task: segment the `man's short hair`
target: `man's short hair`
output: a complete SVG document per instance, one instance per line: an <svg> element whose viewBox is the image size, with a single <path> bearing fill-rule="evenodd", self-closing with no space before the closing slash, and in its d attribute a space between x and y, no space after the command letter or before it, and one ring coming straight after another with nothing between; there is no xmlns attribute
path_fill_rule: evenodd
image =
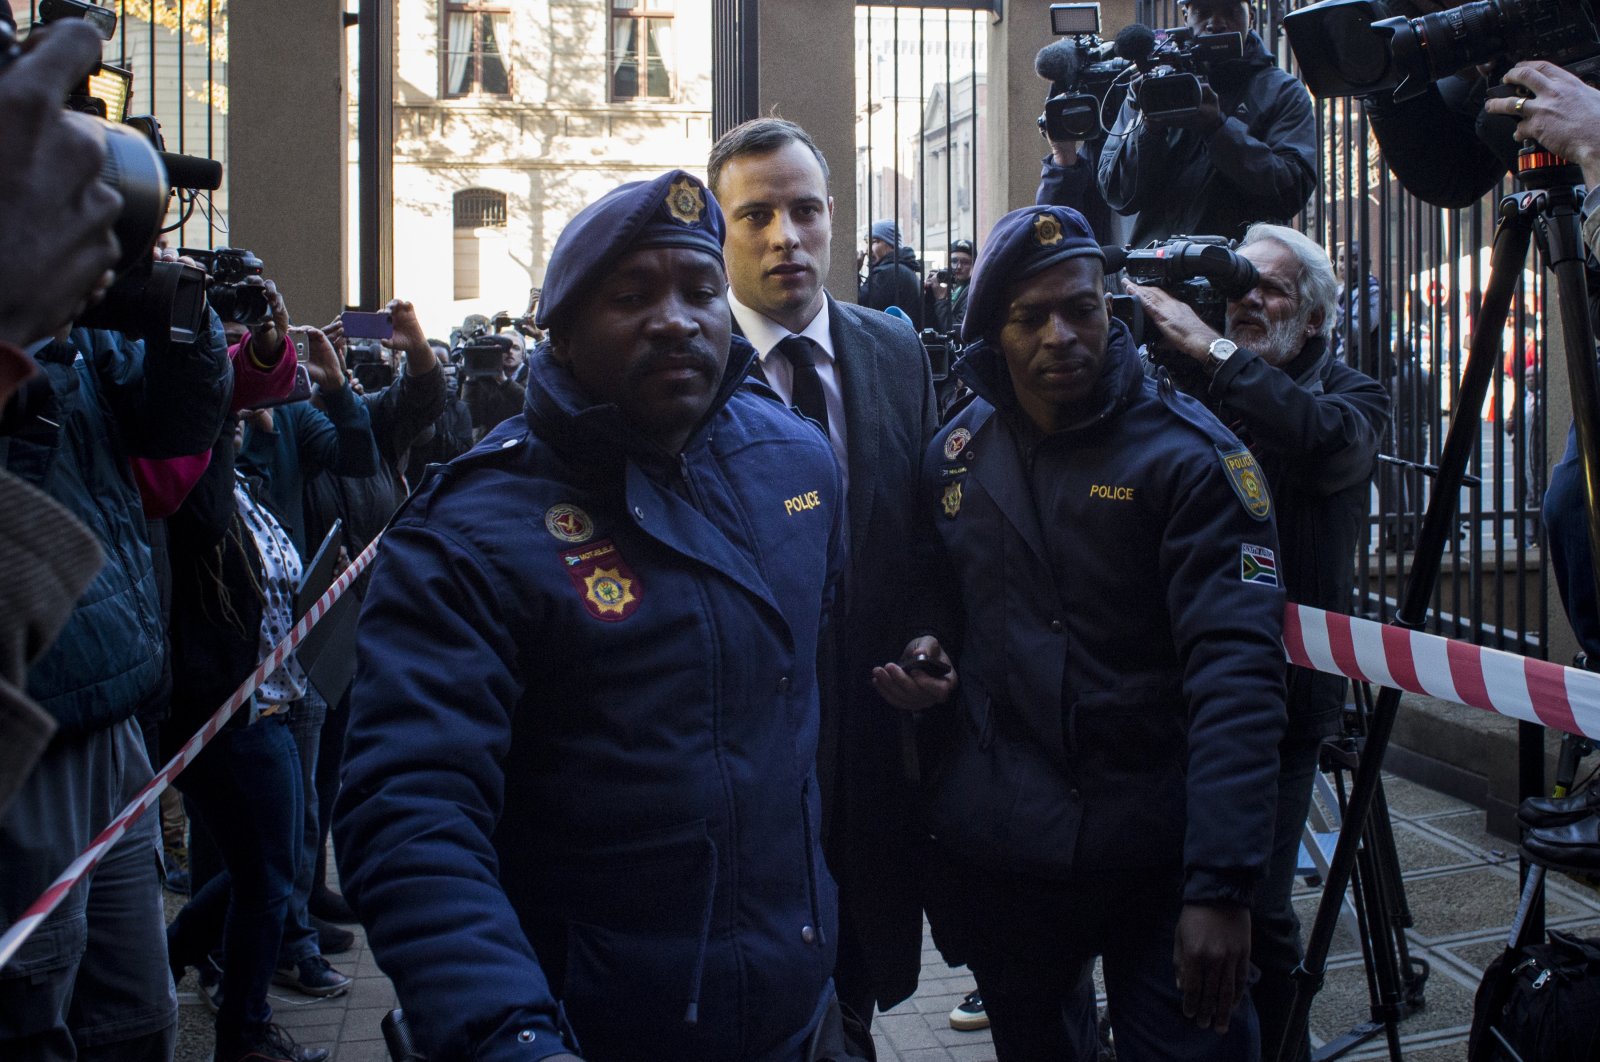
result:
<svg viewBox="0 0 1600 1062"><path fill-rule="evenodd" d="M1250 225L1240 245L1241 249L1260 242L1270 240L1284 247L1294 255L1300 266L1299 286L1300 296L1312 309L1321 308L1324 312L1318 334L1325 336L1333 331L1338 313L1339 285L1332 262L1323 248L1308 236L1292 228L1263 222Z"/></svg>
<svg viewBox="0 0 1600 1062"><path fill-rule="evenodd" d="M826 188L829 180L829 167L821 151L802 127L788 120L772 117L749 120L731 129L718 139L711 151L707 164L708 185L715 196L720 194L720 175L724 166L732 159L750 155L764 155L779 150L791 141L801 143L811 151L820 166Z"/></svg>

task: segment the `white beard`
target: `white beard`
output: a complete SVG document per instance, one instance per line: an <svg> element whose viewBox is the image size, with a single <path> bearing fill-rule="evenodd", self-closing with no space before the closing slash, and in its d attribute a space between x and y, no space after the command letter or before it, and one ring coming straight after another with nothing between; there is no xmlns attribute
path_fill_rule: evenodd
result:
<svg viewBox="0 0 1600 1062"><path fill-rule="evenodd" d="M1262 340L1246 343L1238 339L1231 324L1227 329L1228 337L1243 347L1248 347L1269 364L1280 368L1300 353L1308 336L1306 329L1311 311L1307 309L1288 319L1268 323Z"/></svg>

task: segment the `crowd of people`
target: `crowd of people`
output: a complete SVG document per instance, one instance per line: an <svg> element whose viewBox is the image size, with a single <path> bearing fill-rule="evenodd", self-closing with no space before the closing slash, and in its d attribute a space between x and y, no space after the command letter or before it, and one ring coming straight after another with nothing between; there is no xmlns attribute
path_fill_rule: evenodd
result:
<svg viewBox="0 0 1600 1062"><path fill-rule="evenodd" d="M873 1060L872 1018L916 991L925 915L941 955L977 982L951 1021L991 1028L999 1062L1099 1058L1109 1034L1122 1061L1306 1059L1310 1042L1287 1040L1300 932L1289 898L1320 745L1340 728L1345 681L1283 663L1284 602L1344 611L1390 396L1335 349L1347 308L1328 252L1287 223L1315 189L1310 97L1268 58L1241 2L1188 0L1195 29L1246 34L1243 57L1214 72L1197 115L1175 125L1141 116L1135 83L1105 144L1052 143L1038 195L927 275L891 220L873 224L858 306L827 293L835 209L828 162L804 128L775 116L742 123L716 141L701 177L681 169L606 191L562 230L520 329L467 322L449 344L430 338L409 301L387 304L392 335L371 349L341 326L294 327L290 294L261 279L264 315L206 324L190 339L81 324L116 277L120 197L101 177L105 130L59 104L99 57L94 32L70 21L33 33L1 75L0 320L0 553L12 574L0 596L0 926L14 922L294 627L305 574L331 549L346 563L381 536L374 567L353 585L352 645L286 657L178 777L161 813L139 820L0 969L0 1057L171 1062L179 983L190 976L215 1013L217 1062L319 1062L272 1019L269 986L325 997L351 986L337 962L359 920L427 1059L761 1062ZM1136 239L1205 231L1237 239L1256 283L1228 300L1221 327L1166 290L1106 276L1108 211L1133 215ZM1487 104L1600 181L1600 93L1548 63L1505 75L1532 95ZM1589 578L1574 466L1551 528L1557 563ZM942 402L918 332L925 325L961 338L960 395ZM1154 331L1146 350L1107 309L1112 292L1135 298ZM1600 630L1591 601L1573 617L1585 640ZM1108 1017L1097 1014L1092 969L1103 965ZM162 884L189 894L167 925ZM329 831L343 893L328 885Z"/></svg>

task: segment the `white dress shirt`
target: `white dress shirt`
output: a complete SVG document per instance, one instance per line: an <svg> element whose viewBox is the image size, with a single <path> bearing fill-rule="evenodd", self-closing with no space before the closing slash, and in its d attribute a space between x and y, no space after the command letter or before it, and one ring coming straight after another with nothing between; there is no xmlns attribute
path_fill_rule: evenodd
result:
<svg viewBox="0 0 1600 1062"><path fill-rule="evenodd" d="M793 404L793 369L787 357L777 350L778 343L791 335L799 334L813 341L825 355L816 365L827 409L829 437L847 488L849 477L846 444L845 410L830 333L830 307L825 298L820 310L800 333L793 333L760 313L742 304L730 289L728 295L733 315L745 337L756 348L761 369L769 384L786 404Z"/></svg>

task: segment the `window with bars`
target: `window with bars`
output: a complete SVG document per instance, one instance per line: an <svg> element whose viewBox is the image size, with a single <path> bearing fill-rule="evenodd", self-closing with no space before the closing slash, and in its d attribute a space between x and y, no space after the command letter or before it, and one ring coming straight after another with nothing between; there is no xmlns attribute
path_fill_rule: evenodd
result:
<svg viewBox="0 0 1600 1062"><path fill-rule="evenodd" d="M448 98L480 96L505 97L510 95L511 85L507 59L510 12L507 7L468 0L448 0L443 5L441 23L441 97Z"/></svg>
<svg viewBox="0 0 1600 1062"><path fill-rule="evenodd" d="M481 282L484 235L503 236L507 223L507 198L505 194L491 189L471 188L456 193L453 198L453 217L454 237L453 276L454 298L458 300L480 298Z"/></svg>
<svg viewBox="0 0 1600 1062"><path fill-rule="evenodd" d="M610 57L609 66L610 95L613 101L644 100L672 100L675 95L674 59L674 0L612 0Z"/></svg>

